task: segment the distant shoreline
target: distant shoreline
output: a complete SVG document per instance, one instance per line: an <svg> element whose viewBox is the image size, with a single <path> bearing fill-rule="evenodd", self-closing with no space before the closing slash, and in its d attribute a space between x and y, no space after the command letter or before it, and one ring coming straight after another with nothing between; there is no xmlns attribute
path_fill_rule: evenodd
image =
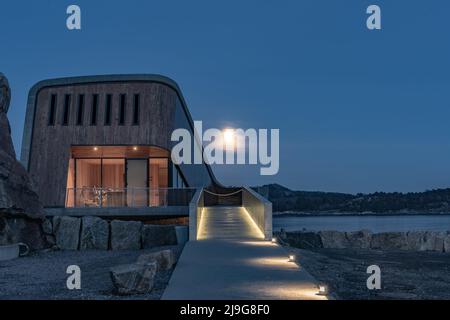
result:
<svg viewBox="0 0 450 320"><path fill-rule="evenodd" d="M378 216L384 216L382 217L391 216L450 216L450 212L435 213L417 212L399 212L377 213L372 212L368 213L348 212L349 213L341 212L332 213L330 212L315 213L299 212L274 212L273 217L277 218L277 217L281 218L286 217L344 217L342 216L349 217L356 216L360 217L365 216L371 217Z"/></svg>

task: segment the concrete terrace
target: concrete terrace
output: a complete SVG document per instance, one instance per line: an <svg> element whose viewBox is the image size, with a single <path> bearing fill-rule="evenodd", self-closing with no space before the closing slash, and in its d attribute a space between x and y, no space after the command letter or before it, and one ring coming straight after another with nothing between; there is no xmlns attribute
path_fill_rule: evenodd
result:
<svg viewBox="0 0 450 320"><path fill-rule="evenodd" d="M253 300L276 299L290 300L313 299L326 299L326 297L315 295L318 291L315 279L297 264L289 261L288 252L280 246L265 240L263 235L244 208L240 207L205 207L203 212L198 233L198 240L188 242L185 247L162 298L168 300Z"/></svg>

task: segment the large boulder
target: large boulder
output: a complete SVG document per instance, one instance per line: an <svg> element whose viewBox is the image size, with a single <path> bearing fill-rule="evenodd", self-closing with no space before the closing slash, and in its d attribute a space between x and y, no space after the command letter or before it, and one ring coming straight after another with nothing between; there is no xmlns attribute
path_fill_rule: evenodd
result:
<svg viewBox="0 0 450 320"><path fill-rule="evenodd" d="M362 231L346 232L346 235L348 242L349 247L352 248L369 249L371 244L372 233L370 231L366 230L360 230Z"/></svg>
<svg viewBox="0 0 450 320"><path fill-rule="evenodd" d="M447 232L447 233L444 240L444 250L446 253L450 253L450 232Z"/></svg>
<svg viewBox="0 0 450 320"><path fill-rule="evenodd" d="M382 233L372 234L371 247L372 249L391 250L406 250L408 247L407 242L407 238L406 233L400 232L386 232Z"/></svg>
<svg viewBox="0 0 450 320"><path fill-rule="evenodd" d="M111 278L114 288L115 293L122 295L144 294L149 292L152 290L154 283L154 279L157 269L157 263L155 261L145 264L131 264L118 266L111 268L110 273Z"/></svg>
<svg viewBox="0 0 450 320"><path fill-rule="evenodd" d="M141 247L141 235L142 223L135 221L123 221L115 220L110 223L111 231L111 250L139 250Z"/></svg>
<svg viewBox="0 0 450 320"><path fill-rule="evenodd" d="M174 254L172 250L163 250L159 251L140 255L137 261L137 264L147 264L155 262L157 263L157 270L160 271L166 271L172 269L172 268L176 262L176 259Z"/></svg>
<svg viewBox="0 0 450 320"><path fill-rule="evenodd" d="M77 250L79 245L80 231L81 223L81 219L77 218L69 217L65 217L55 216L53 219L53 232L55 236L56 240L56 244L60 249L65 250Z"/></svg>
<svg viewBox="0 0 450 320"><path fill-rule="evenodd" d="M407 250L415 251L419 251L423 250L423 244L425 235L425 231L409 231L411 232L407 232Z"/></svg>
<svg viewBox="0 0 450 320"><path fill-rule="evenodd" d="M323 243L323 248L331 248L342 249L347 248L349 247L349 243L345 233L344 232L336 231L320 231L318 234L321 239L322 245Z"/></svg>
<svg viewBox="0 0 450 320"><path fill-rule="evenodd" d="M146 249L162 246L174 245L178 244L176 231L174 226L160 225L144 225L142 232L142 238L143 248Z"/></svg>
<svg viewBox="0 0 450 320"><path fill-rule="evenodd" d="M6 245L18 243L25 243L34 250L41 249L47 247L49 244L42 233L41 226L41 221L33 219L23 218L8 218L0 216L0 245Z"/></svg>
<svg viewBox="0 0 450 320"><path fill-rule="evenodd" d="M35 192L28 174L26 170L16 159L15 151L12 143L10 126L6 114L9 108L11 94L8 82L4 75L0 72L0 182L0 217L6 219L9 225L18 223L20 228L7 228L5 223L0 224L0 239L4 239L2 244L11 244L11 241L25 243L32 249L41 249L47 246L47 244L40 225L44 218L42 205L39 200L37 193Z"/></svg>
<svg viewBox="0 0 450 320"><path fill-rule="evenodd" d="M108 222L100 218L96 217L82 217L82 224L80 240L80 250L107 250L109 241L109 226Z"/></svg>
<svg viewBox="0 0 450 320"><path fill-rule="evenodd" d="M444 250L444 242L446 235L444 232L440 232L428 231L424 233L423 242L421 249L423 251L434 251L443 252Z"/></svg>

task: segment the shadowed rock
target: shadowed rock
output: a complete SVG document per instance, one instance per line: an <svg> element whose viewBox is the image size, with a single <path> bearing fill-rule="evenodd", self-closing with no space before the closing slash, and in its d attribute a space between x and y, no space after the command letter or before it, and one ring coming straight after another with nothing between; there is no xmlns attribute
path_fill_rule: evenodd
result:
<svg viewBox="0 0 450 320"><path fill-rule="evenodd" d="M139 250L141 247L141 235L142 223L134 221L123 221L115 220L110 223L111 229L111 250Z"/></svg>
<svg viewBox="0 0 450 320"><path fill-rule="evenodd" d="M121 295L144 294L152 290L154 283L154 279L157 269L157 263L155 262L144 264L131 264L118 266L111 268L110 273L111 278L114 288L114 292Z"/></svg>
<svg viewBox="0 0 450 320"><path fill-rule="evenodd" d="M390 250L396 250L394 249L405 250L408 246L406 233L398 232L386 232L382 233L372 234L371 249Z"/></svg>
<svg viewBox="0 0 450 320"><path fill-rule="evenodd" d="M370 248L371 242L372 233L370 231L366 230L360 230L362 231L347 232L345 233L348 240L349 246L349 248L368 249Z"/></svg>
<svg viewBox="0 0 450 320"><path fill-rule="evenodd" d="M0 221L0 245L5 244L10 244L16 242L24 242L32 249L40 249L47 246L41 227L41 223L44 217L42 204L40 202L37 194L34 190L27 172L23 166L17 161L11 137L11 131L8 119L6 114L9 108L11 94L8 82L4 75L0 72L0 179Z"/></svg>
<svg viewBox="0 0 450 320"><path fill-rule="evenodd" d="M320 231L318 234L320 237L324 248L336 248L340 249L349 247L349 243L347 237L346 237L344 232L334 231Z"/></svg>
<svg viewBox="0 0 450 320"><path fill-rule="evenodd" d="M142 229L142 236L143 248L147 249L155 247L171 245L176 245L178 241L177 242L177 237L176 232L174 226L147 225L146 225Z"/></svg>
<svg viewBox="0 0 450 320"><path fill-rule="evenodd" d="M57 216L53 218L53 232L55 236L56 240L56 244L60 249L65 250L77 250L79 245L80 228L81 224L81 219L77 218L67 217L57 217Z"/></svg>
<svg viewBox="0 0 450 320"><path fill-rule="evenodd" d="M152 252L152 253L140 255L137 261L137 264L150 264L154 262L158 263L157 264L157 270L160 271L165 271L169 270L174 266L176 259L174 254L172 250L161 250L163 251Z"/></svg>
<svg viewBox="0 0 450 320"><path fill-rule="evenodd" d="M108 222L104 220L97 217L82 217L82 226L80 240L80 250L108 250L109 234L109 227Z"/></svg>

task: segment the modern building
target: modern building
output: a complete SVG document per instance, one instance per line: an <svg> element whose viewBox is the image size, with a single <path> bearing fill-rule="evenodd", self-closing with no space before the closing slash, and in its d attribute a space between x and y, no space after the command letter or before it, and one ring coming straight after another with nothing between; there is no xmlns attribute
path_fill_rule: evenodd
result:
<svg viewBox="0 0 450 320"><path fill-rule="evenodd" d="M193 132L193 122L178 85L170 79L159 75L108 75L65 78L41 81L30 90L25 120L21 159L36 186L41 200L46 208L102 208L187 206L197 187L219 187L211 168L205 164L175 165L171 162L170 152L172 147L171 136L174 129L183 128Z"/></svg>

